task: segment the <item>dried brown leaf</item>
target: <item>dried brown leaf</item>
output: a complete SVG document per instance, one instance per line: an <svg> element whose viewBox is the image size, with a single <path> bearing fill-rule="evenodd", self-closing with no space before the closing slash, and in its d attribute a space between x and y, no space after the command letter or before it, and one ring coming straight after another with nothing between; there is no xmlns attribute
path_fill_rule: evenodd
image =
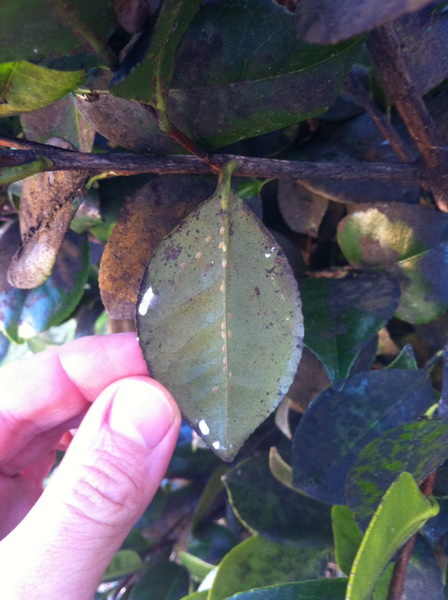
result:
<svg viewBox="0 0 448 600"><path fill-rule="evenodd" d="M8 272L8 282L15 287L25 289L32 289L42 284L50 274L67 231L74 216L77 208L85 193L85 184L88 178L88 173L81 171L58 171L41 173L25 180L20 205L20 228L22 241L11 262ZM58 138L51 138L48 142L53 145L63 148L75 150L70 143Z"/></svg>
<svg viewBox="0 0 448 600"><path fill-rule="evenodd" d="M106 246L100 265L99 281L102 300L110 316L115 319L125 319L134 318L137 295L144 270L155 249L165 236L213 192L215 182L211 179L187 176L173 176L167 175L153 179L135 194L127 198L119 218Z"/></svg>

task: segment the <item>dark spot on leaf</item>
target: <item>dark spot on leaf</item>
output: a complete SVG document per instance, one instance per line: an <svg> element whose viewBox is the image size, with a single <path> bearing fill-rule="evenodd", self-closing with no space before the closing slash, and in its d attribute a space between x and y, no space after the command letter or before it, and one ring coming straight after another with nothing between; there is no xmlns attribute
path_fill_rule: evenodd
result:
<svg viewBox="0 0 448 600"><path fill-rule="evenodd" d="M182 248L178 245L179 246L170 245L165 248L164 254L165 260L176 260L182 252Z"/></svg>

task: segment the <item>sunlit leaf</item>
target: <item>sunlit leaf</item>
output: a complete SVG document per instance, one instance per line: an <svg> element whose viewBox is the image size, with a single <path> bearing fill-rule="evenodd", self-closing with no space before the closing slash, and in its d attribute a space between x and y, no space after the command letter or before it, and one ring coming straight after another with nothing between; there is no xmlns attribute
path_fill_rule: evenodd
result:
<svg viewBox="0 0 448 600"><path fill-rule="evenodd" d="M271 473L269 467L267 455L249 459L237 465L225 475L224 482L228 491L230 502L239 519L251 530L266 538L279 543L296 544L301 544L306 537L308 544L323 545L331 541L331 532L330 509L325 505L289 489L277 481ZM263 492L260 493L260 481L263 481Z"/></svg>
<svg viewBox="0 0 448 600"><path fill-rule="evenodd" d="M422 420L418 422L392 429L369 443L359 454L348 476L346 492L347 502L361 524L366 525L374 512L383 494L400 473L406 471L412 474L414 478L419 485L448 458L448 422Z"/></svg>
<svg viewBox="0 0 448 600"><path fill-rule="evenodd" d="M295 486L317 499L332 504L345 504L345 484L347 475L363 447L389 429L415 421L434 403L433 394L426 373L420 371L398 370L381 370L357 374L347 380L342 388L332 386L323 391L310 405L296 428L293 444L292 462Z"/></svg>
<svg viewBox="0 0 448 600"><path fill-rule="evenodd" d="M239 198L231 192L229 171L225 171L215 194L188 217L164 240L153 255L143 279L137 317L139 336L144 355L154 376L167 386L176 398L186 419L211 448L224 460L232 460L247 437L276 407L291 383L301 353L303 330L299 294L289 266L280 249L270 234Z"/></svg>
<svg viewBox="0 0 448 600"><path fill-rule="evenodd" d="M423 495L410 474L405 472L400 475L387 491L382 500L372 519L356 556L349 579L346 600L367 600L391 557L429 518L436 515L439 509L436 501Z"/></svg>
<svg viewBox="0 0 448 600"><path fill-rule="evenodd" d="M184 551L179 552L179 559L182 564L191 574L197 581L202 581L205 577L215 566L206 562L194 555Z"/></svg>
<svg viewBox="0 0 448 600"><path fill-rule="evenodd" d="M83 83L85 76L85 72L80 70L76 71L55 71L24 61L17 61L0 64L0 117L10 116L33 111L41 108L59 99Z"/></svg>
<svg viewBox="0 0 448 600"><path fill-rule="evenodd" d="M311 43L324 44L330 44L343 40L372 29L431 3L433 0L376 0L374 11L369 0L301 0L295 14L297 30L302 37Z"/></svg>
<svg viewBox="0 0 448 600"><path fill-rule="evenodd" d="M310 279L302 281L300 285L304 318L306 324L304 344L317 355L324 365L331 380L347 377L356 358L362 349L376 332L380 330L393 315L398 305L400 294L399 287L395 280L385 274L366 274L358 277L339 279Z"/></svg>
<svg viewBox="0 0 448 600"><path fill-rule="evenodd" d="M335 556L337 564L341 571L346 575L350 575L352 565L361 542L363 536L350 509L346 506L342 505L336 505L331 508L332 521L335 549Z"/></svg>
<svg viewBox="0 0 448 600"><path fill-rule="evenodd" d="M401 299L396 316L411 323L427 323L442 315L448 309L448 272L447 268L448 254L446 250L448 246L448 216L424 207L399 204L378 204L354 212L341 221L338 228L338 242L346 258L357 268L374 268L387 271L398 280L401 290Z"/></svg>
<svg viewBox="0 0 448 600"><path fill-rule="evenodd" d="M241 543L229 552L219 565L217 574L208 596L208 600L223 600L237 593L256 588L286 582L299 581L318 578L323 576L328 555L327 550L310 548L303 546L302 548L290 547L274 543L256 535Z"/></svg>

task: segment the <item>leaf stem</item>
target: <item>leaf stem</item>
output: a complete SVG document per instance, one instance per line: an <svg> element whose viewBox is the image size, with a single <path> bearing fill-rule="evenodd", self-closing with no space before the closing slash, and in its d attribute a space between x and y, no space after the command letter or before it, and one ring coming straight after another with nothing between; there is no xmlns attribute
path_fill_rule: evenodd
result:
<svg viewBox="0 0 448 600"><path fill-rule="evenodd" d="M417 534L417 533L413 535L399 551L392 578L387 599L388 600L401 600L404 589L405 582L408 565L411 557ZM426 496L431 494L434 486L436 475L436 470L427 477L420 487L421 492Z"/></svg>
<svg viewBox="0 0 448 600"><path fill-rule="evenodd" d="M400 41L393 24L387 24L372 31L367 42L368 49L390 99L400 114L422 157L423 161L430 171L446 170L448 165L448 150L444 140L428 111L424 101L417 90L406 64L401 48ZM434 181L430 176L422 186L432 191L434 198L439 209L444 212L448 212L448 182Z"/></svg>

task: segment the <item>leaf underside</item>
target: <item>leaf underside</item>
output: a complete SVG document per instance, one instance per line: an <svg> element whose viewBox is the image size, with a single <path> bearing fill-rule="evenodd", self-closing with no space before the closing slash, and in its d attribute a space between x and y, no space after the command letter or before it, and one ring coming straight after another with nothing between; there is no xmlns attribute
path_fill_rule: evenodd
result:
<svg viewBox="0 0 448 600"><path fill-rule="evenodd" d="M292 380L301 354L303 330L298 289L287 261L278 245L262 224L238 197L230 192L230 181L228 177L222 181L214 195L186 218L162 243L155 252L142 281L137 317L140 344L151 371L173 393L186 419L216 454L230 462L249 435L277 406Z"/></svg>

